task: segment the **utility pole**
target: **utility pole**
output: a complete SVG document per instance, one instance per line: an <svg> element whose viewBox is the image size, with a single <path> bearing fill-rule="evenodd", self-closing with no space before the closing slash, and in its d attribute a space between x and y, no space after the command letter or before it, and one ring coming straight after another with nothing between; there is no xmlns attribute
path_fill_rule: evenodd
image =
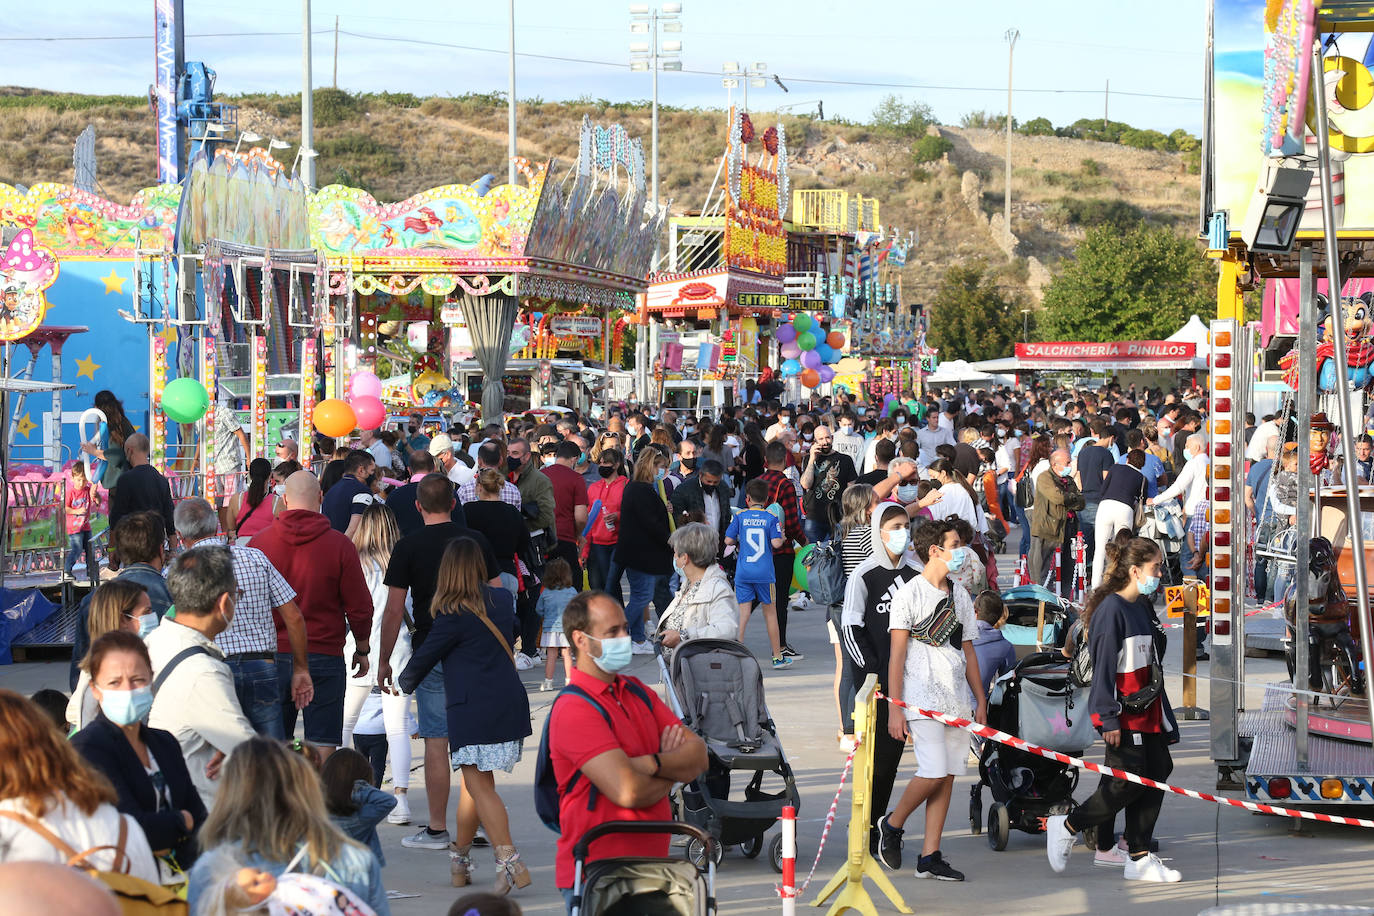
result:
<svg viewBox="0 0 1374 916"><path fill-rule="evenodd" d="M1104 134L1108 128L1109 92L1110 82L1108 78L1105 83L1104 94L1104 111L1103 126Z"/></svg>
<svg viewBox="0 0 1374 916"><path fill-rule="evenodd" d="M1011 155L1012 119L1013 67L1013 59L1015 43L1019 37L1019 30L1009 29L1004 35L1009 44L1008 59L1008 95L1005 128L1006 136L1004 204L1004 228L1009 241L1012 237L1011 206L1012 159Z"/></svg>
<svg viewBox="0 0 1374 916"><path fill-rule="evenodd" d="M508 59L508 184L514 185L516 181L517 131L515 48L515 0L509 0L509 36Z"/></svg>
<svg viewBox="0 0 1374 916"><path fill-rule="evenodd" d="M332 82L333 88L338 89L338 83L337 77L338 65L339 35L339 16L336 14L334 28L334 44L333 67L333 75Z"/></svg>
<svg viewBox="0 0 1374 916"><path fill-rule="evenodd" d="M311 26L311 0L302 0L303 21L302 48L303 81L301 101L301 151L313 150L313 90L312 67ZM315 187L315 157L302 155L303 160L300 174L305 185L309 188Z"/></svg>

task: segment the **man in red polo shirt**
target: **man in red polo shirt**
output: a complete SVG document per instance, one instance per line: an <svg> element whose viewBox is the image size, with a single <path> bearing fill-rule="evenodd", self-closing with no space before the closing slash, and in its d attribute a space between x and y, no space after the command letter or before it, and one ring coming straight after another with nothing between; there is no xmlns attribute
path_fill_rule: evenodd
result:
<svg viewBox="0 0 1374 916"><path fill-rule="evenodd" d="M625 615L619 602L604 592L592 591L579 593L563 611L564 630L578 657L569 684L587 693L597 705L572 694L555 701L550 723L549 748L560 797L560 833L556 856L556 884L570 901L574 877L573 847L593 826L616 820L647 821L672 820L668 795L674 784L697 778L708 766L704 741L685 727L664 703L638 679L619 674L633 659ZM591 844L589 859L669 854L669 835L608 835Z"/></svg>

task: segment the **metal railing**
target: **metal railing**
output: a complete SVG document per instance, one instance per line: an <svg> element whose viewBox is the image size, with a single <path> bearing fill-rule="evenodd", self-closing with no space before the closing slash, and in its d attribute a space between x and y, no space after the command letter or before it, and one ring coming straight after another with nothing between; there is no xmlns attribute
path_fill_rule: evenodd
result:
<svg viewBox="0 0 1374 916"><path fill-rule="evenodd" d="M834 189L800 189L792 191L791 220L797 227L838 232L879 231L881 227L880 216L880 204L877 199Z"/></svg>

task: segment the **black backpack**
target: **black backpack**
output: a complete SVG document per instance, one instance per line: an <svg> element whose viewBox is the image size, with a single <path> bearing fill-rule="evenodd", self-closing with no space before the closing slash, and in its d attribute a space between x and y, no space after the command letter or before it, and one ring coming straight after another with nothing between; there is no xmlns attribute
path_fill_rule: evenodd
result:
<svg viewBox="0 0 1374 916"><path fill-rule="evenodd" d="M837 539L815 544L804 561L804 565L807 569L807 579L808 591L812 599L819 604L830 606L841 604L844 598L845 580L840 543ZM785 597L779 596L779 600L786 600Z"/></svg>
<svg viewBox="0 0 1374 916"><path fill-rule="evenodd" d="M1017 480L1015 495L1016 504L1023 509L1029 509L1034 505L1035 489L1035 480L1031 473L1028 471Z"/></svg>
<svg viewBox="0 0 1374 916"><path fill-rule="evenodd" d="M555 777L549 742L550 728L554 706L566 695L579 697L594 707L610 727L611 721L609 714L593 697L582 688L571 684L564 687L555 698L545 721L535 765L534 796L536 813L545 826L557 833L561 833L560 818L560 797L569 794L583 775L580 770L573 773L566 785L559 786ZM637 681L627 680L626 685L643 703L652 716L653 701L646 689ZM587 808L592 811L600 795L594 784L590 789Z"/></svg>

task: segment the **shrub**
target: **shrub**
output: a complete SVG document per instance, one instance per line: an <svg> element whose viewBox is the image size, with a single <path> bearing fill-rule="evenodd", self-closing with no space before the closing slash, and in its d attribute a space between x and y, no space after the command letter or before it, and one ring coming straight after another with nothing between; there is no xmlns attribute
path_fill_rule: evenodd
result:
<svg viewBox="0 0 1374 916"><path fill-rule="evenodd" d="M1051 209L1052 214L1062 222L1088 228L1106 225L1126 229L1140 223L1144 217L1144 212L1131 203L1115 199L1063 197Z"/></svg>
<svg viewBox="0 0 1374 916"><path fill-rule="evenodd" d="M1080 170L1083 175L1095 177L1101 175L1101 164L1097 161L1091 158L1083 158L1080 163Z"/></svg>
<svg viewBox="0 0 1374 916"><path fill-rule="evenodd" d="M920 138L914 145L912 155L916 163L920 164L937 161L953 149L953 143L941 135L927 135Z"/></svg>

